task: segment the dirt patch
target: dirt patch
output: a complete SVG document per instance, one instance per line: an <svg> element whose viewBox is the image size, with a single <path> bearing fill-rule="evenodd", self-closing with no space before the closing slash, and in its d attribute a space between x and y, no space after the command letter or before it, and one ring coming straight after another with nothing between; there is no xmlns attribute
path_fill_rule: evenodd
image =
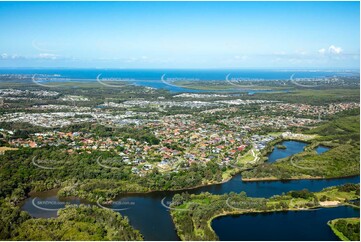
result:
<svg viewBox="0 0 361 242"><path fill-rule="evenodd" d="M338 201L325 201L323 202L319 202L321 206L336 206L340 204L340 202Z"/></svg>

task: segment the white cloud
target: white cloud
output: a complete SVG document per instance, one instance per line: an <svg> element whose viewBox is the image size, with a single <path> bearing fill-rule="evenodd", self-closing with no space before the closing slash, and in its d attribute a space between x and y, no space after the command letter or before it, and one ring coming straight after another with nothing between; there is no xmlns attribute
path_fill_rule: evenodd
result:
<svg viewBox="0 0 361 242"><path fill-rule="evenodd" d="M7 53L2 53L0 56L2 57L0 59L7 59L9 57Z"/></svg>
<svg viewBox="0 0 361 242"><path fill-rule="evenodd" d="M13 54L3 53L1 54L0 55L0 60L72 60L75 58L65 57L49 53L42 53L35 55L23 55Z"/></svg>
<svg viewBox="0 0 361 242"><path fill-rule="evenodd" d="M2 53L0 56L0 59L4 60L8 60L13 59L13 60L18 59L23 59L26 57L15 54L13 54L11 55L6 53Z"/></svg>
<svg viewBox="0 0 361 242"><path fill-rule="evenodd" d="M328 49L329 53L332 54L339 54L343 51L341 47L337 47L333 45L331 45Z"/></svg>
<svg viewBox="0 0 361 242"><path fill-rule="evenodd" d="M322 48L318 50L319 53L323 55L324 54L326 53L326 49L324 48Z"/></svg>
<svg viewBox="0 0 361 242"><path fill-rule="evenodd" d="M318 53L322 55L338 55L342 54L343 50L341 47L338 47L334 45L330 45L328 48L322 48L318 50Z"/></svg>

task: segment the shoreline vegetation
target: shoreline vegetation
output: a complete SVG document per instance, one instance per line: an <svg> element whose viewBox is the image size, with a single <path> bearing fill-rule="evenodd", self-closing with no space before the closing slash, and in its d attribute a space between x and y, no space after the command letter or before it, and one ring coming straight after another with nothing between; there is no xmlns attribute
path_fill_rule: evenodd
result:
<svg viewBox="0 0 361 242"><path fill-rule="evenodd" d="M328 225L339 239L343 241L359 241L360 239L360 218L338 218L340 219L336 219L328 221Z"/></svg>
<svg viewBox="0 0 361 242"><path fill-rule="evenodd" d="M297 177L286 179L280 179L276 177L272 178L269 177L265 178L245 178L241 177L242 181L247 182L267 181L285 181L302 180L327 180L338 179L354 177L358 176L360 174L356 174L354 175L343 176L337 177L333 177L329 178L325 177Z"/></svg>
<svg viewBox="0 0 361 242"><path fill-rule="evenodd" d="M319 192L312 193L305 189L300 191L291 191L285 194L273 196L269 198L253 198L249 197L243 192L238 194L232 193L221 195L213 195L209 193L202 193L198 195L190 195L185 193L181 194L176 194L173 198L171 208L171 215L176 228L178 236L183 240L219 240L212 227L212 220L218 217L223 216L250 213L264 213L286 211L299 211L319 208L323 208L346 205L351 205L348 200L359 199L360 190L360 184L346 184L339 186L326 188Z"/></svg>
<svg viewBox="0 0 361 242"><path fill-rule="evenodd" d="M266 162L252 170L242 173L242 181L256 181L279 180L310 179L322 179L346 177L360 174L360 144L359 140L360 134L360 116L349 116L351 117L340 118L330 121L307 131L304 133L319 135L313 140L308 140L309 145L305 147L305 151L277 161L271 164ZM319 154L312 149L320 145L323 145L332 148L326 152ZM273 148L268 148L268 151Z"/></svg>
<svg viewBox="0 0 361 242"><path fill-rule="evenodd" d="M59 189L57 196L66 198L69 197L77 197L86 200L90 202L98 202L96 201L105 202L112 202L113 200L125 195L129 195L146 194L156 192L171 192L184 191L196 189L202 187L221 184L225 183L232 179L238 172L234 170L231 171L227 177L224 178L220 181L208 181L198 185L188 187L172 189L159 189L151 190L140 186L135 184L133 187L135 189L125 191L113 192L112 196L102 196L99 200L96 195L99 194L104 195L107 190L101 193L92 193L89 189L89 191L84 192L84 190L72 190L74 186L70 186L64 187ZM83 183L94 182L89 180ZM126 183L121 183L124 184Z"/></svg>
<svg viewBox="0 0 361 242"><path fill-rule="evenodd" d="M125 241L134 240L138 241L143 240L143 236L129 224L129 220L121 215L120 213L110 210L100 208L96 206L89 206L80 204L82 205L68 205L64 208L59 210L57 218L50 218L46 219L42 218L31 218L25 221L17 228L13 232L12 236L14 240L63 240L67 241L72 240L76 241L83 240L121 240Z"/></svg>

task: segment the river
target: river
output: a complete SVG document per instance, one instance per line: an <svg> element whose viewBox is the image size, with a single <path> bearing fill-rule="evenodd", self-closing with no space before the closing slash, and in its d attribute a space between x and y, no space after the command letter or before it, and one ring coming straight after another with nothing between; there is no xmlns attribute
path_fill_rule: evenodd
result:
<svg viewBox="0 0 361 242"><path fill-rule="evenodd" d="M167 206L174 194L184 192L180 191L174 192L168 191L166 192L154 192L143 194L124 195L116 199L107 207L119 212L123 215L128 217L132 226L140 231L146 240L179 240L177 235ZM238 193L242 191L246 192L249 197L269 197L273 195L280 194L293 190L300 190L306 188L311 191L319 191L326 187L349 183L360 183L360 176L336 179L307 180L275 181L245 182L241 180L241 176L239 173L227 182L220 184L206 186L193 189L184 190L191 194L198 194L202 192L208 192L214 194L223 194L231 192ZM221 239L251 240L251 237L244 237L237 229L237 224L243 224L261 223L264 218L272 220L272 226L282 224L285 219L291 220L295 217L300 217L300 220L294 218L295 230L309 221L301 218L314 214L323 218L318 220L317 226L321 226L320 229L324 228L320 225L329 218L343 217L347 216L351 208L341 208L339 209L325 209L320 212L313 211L295 213L291 212L285 217L284 213L272 213L264 215L243 215L236 218L232 216L223 217L218 219L214 222L215 230ZM36 193L31 193L29 198L22 204L22 209L30 213L34 217L55 217L58 209L64 207L66 203L77 204L91 204L86 201L76 198L72 198L60 199L56 196L57 190ZM302 151L306 143L291 141L287 141L287 143L282 143L288 148L284 150L276 148L270 155L276 160ZM272 234L267 237L259 237L259 240L275 238L277 240L287 240L289 233L280 233L276 231L270 230ZM292 237L301 240L316 240L320 237ZM323 229L324 234L328 233L329 229ZM266 227L268 222L262 222ZM251 231L251 228L246 228L247 231ZM234 223L234 226L228 226ZM350 213L354 215L356 212Z"/></svg>
<svg viewBox="0 0 361 242"><path fill-rule="evenodd" d="M179 240L168 210L161 202L164 197L165 206L174 194L179 192L155 192L144 194L136 194L124 196L115 200L111 207L114 209L127 209L119 211L123 215L128 216L132 225L137 229L139 229L144 236L146 240ZM279 181L257 182L243 182L240 175L236 175L229 181L223 184L213 185L187 190L189 193L196 194L203 192L209 192L215 194L221 194L228 193L232 191L237 193L242 191L246 192L248 196L257 197L268 197L292 190L298 190L306 188L312 191L319 191L326 187L338 185L346 183L359 183L360 176L346 178L325 180L294 180L285 182ZM63 199L59 200L56 196L56 190L48 192L34 193L23 203L22 209L28 212L35 217L52 217L56 216L56 209L64 207L66 202L79 204L87 202L75 198ZM54 209L53 211L43 210L34 206L33 203L39 207L50 209ZM279 234L278 239L282 240L282 234ZM278 223L276 219L273 223ZM304 223L300 220L300 225ZM278 218L276 214L274 218Z"/></svg>

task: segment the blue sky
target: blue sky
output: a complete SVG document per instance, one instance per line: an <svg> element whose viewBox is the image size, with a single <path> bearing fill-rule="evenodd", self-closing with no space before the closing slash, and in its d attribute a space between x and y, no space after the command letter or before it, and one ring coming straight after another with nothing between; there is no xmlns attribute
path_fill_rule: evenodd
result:
<svg viewBox="0 0 361 242"><path fill-rule="evenodd" d="M158 2L154 3L144 2L0 2L0 67L84 67L107 68L323 68L359 68L360 37L359 15L359 2Z"/></svg>

